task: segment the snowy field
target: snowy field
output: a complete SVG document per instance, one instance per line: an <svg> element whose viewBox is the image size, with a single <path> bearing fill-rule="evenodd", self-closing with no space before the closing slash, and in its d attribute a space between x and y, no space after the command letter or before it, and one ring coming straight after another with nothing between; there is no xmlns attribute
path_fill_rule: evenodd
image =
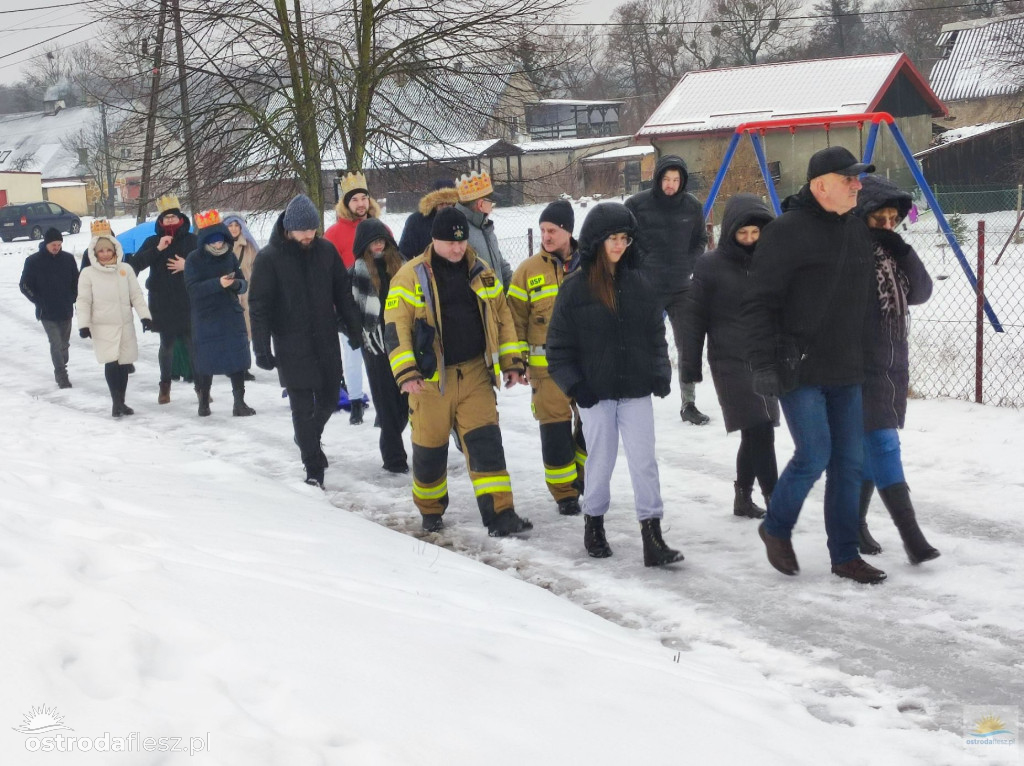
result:
<svg viewBox="0 0 1024 766"><path fill-rule="evenodd" d="M481 525L460 455L450 451L451 501L444 535L421 536L407 478L383 473L373 425L350 426L342 413L326 427L326 492L306 486L277 377L259 369L246 397L258 415L232 419L228 379L214 380L212 417L199 419L190 387L174 384L171 405L157 406L157 337L140 334L141 356L126 395L137 415L116 422L92 347L73 333L69 391L55 389L43 331L17 287L24 257L37 243L0 245L0 325L5 370L0 377L0 565L3 630L0 764L299 766L598 764L937 766L1022 763L1019 746L977 744L991 739L966 736L986 714L1017 739L1024 682L1024 472L1024 412L946 400L912 400L903 437L908 477L924 528L943 557L920 567L910 567L877 499L869 519L885 552L871 561L890 574L882 586L862 586L830 575L821 516L822 486L814 490L793 539L803 572L789 579L769 567L753 521L731 516L736 436L726 436L711 383L698 384L697 402L713 419L703 429L680 424L677 393L655 402L667 541L685 553L685 562L664 570L645 570L624 459L615 477L608 529L613 558L589 560L582 546L582 519L558 516L544 486L538 435L525 386L498 394L503 434L518 511L536 524L529 539L491 540ZM785 428L777 430L780 463L792 452ZM83 233L65 241L77 255L88 241Z"/></svg>

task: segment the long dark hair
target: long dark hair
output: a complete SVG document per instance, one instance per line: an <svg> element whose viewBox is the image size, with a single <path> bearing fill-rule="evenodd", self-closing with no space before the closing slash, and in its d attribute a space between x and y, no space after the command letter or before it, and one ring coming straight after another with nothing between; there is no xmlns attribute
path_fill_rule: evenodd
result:
<svg viewBox="0 0 1024 766"><path fill-rule="evenodd" d="M613 313L617 312L614 272L606 251L606 243L602 241L597 247L594 261L588 272L588 281L592 294Z"/></svg>
<svg viewBox="0 0 1024 766"><path fill-rule="evenodd" d="M391 280L404 263L400 253L391 241L386 240L383 256L386 273ZM368 271L375 290L379 296L381 288L380 278L370 246L368 245L362 253L362 258Z"/></svg>

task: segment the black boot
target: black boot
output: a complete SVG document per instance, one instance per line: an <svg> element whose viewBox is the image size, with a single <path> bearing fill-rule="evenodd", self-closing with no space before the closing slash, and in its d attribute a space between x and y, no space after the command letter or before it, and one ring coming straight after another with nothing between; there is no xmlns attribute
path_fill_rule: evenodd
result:
<svg viewBox="0 0 1024 766"><path fill-rule="evenodd" d="M752 486L742 488L738 482L734 482L734 488L735 494L733 512L735 516L757 519L765 518L766 511L755 504L752 499Z"/></svg>
<svg viewBox="0 0 1024 766"><path fill-rule="evenodd" d="M940 552L928 543L917 523L914 509L910 497L909 489L905 481L879 490L878 493L896 525L904 545L909 561L914 565L940 557Z"/></svg>
<svg viewBox="0 0 1024 766"><path fill-rule="evenodd" d="M514 509L510 508L506 510L495 514L492 521L488 526L488 534L493 537L503 537L532 530L533 526L529 519L523 518L517 515Z"/></svg>
<svg viewBox="0 0 1024 766"><path fill-rule="evenodd" d="M207 387L196 389L198 400L198 415L202 417L211 416L210 401L211 403L210 389Z"/></svg>
<svg viewBox="0 0 1024 766"><path fill-rule="evenodd" d="M585 526L584 543L589 555L596 558L603 558L612 556L612 551L606 540L603 516L597 516L585 515Z"/></svg>
<svg viewBox="0 0 1024 766"><path fill-rule="evenodd" d="M67 389L72 387L72 386L67 373L66 367L65 367L55 371L55 379L57 384L60 389Z"/></svg>
<svg viewBox="0 0 1024 766"><path fill-rule="evenodd" d="M247 405L244 399L245 389L242 385L241 387L233 388L233 408L232 412L233 416L250 416L256 414L255 410Z"/></svg>
<svg viewBox="0 0 1024 766"><path fill-rule="evenodd" d="M683 560L683 554L668 547L662 538L660 526L660 517L641 521L641 528L644 556L644 565L648 567L665 565Z"/></svg>
<svg viewBox="0 0 1024 766"><path fill-rule="evenodd" d="M364 403L360 400L352 400L350 403L350 416L349 421L351 425L359 425L363 423Z"/></svg>
<svg viewBox="0 0 1024 766"><path fill-rule="evenodd" d="M111 413L113 418L120 418L123 414L121 409L123 405L123 399L118 392L117 394L112 394L112 408Z"/></svg>
<svg viewBox="0 0 1024 766"><path fill-rule="evenodd" d="M871 498L874 491L874 484L869 481L864 481L861 487L859 513L859 550L862 555L876 555L882 552L881 546L873 537L868 528L866 518Z"/></svg>
<svg viewBox="0 0 1024 766"><path fill-rule="evenodd" d="M581 510L579 505L578 498L567 498L557 502L557 509L559 514L564 515L578 515Z"/></svg>

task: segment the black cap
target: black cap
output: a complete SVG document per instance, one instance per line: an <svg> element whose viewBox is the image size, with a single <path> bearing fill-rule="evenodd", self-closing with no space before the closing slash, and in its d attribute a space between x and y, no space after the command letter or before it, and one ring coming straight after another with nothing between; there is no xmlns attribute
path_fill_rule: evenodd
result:
<svg viewBox="0 0 1024 766"><path fill-rule="evenodd" d="M44 235L44 244L47 244L58 241L63 241L63 237L61 232L57 229L52 227L47 229Z"/></svg>
<svg viewBox="0 0 1024 766"><path fill-rule="evenodd" d="M565 200L561 199L553 202L546 206L541 215L539 221L540 223L549 222L567 231L571 234L574 229L574 212L570 203Z"/></svg>
<svg viewBox="0 0 1024 766"><path fill-rule="evenodd" d="M807 180L831 173L835 173L847 176L854 176L875 171L875 165L858 162L856 157L847 149L841 146L833 146L819 151L813 154L809 161L807 173Z"/></svg>
<svg viewBox="0 0 1024 766"><path fill-rule="evenodd" d="M431 238L442 241L459 242L468 240L468 220L462 212L454 207L442 208L436 213L431 229Z"/></svg>

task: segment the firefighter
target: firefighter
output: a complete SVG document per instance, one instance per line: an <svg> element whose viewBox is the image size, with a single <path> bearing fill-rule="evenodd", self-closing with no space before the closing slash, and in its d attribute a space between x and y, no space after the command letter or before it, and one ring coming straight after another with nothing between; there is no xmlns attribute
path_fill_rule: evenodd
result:
<svg viewBox="0 0 1024 766"><path fill-rule="evenodd" d="M563 199L548 204L540 216L541 250L521 264L514 274L508 292L508 301L523 352L528 356L528 377L532 390L532 408L535 419L540 423L541 449L547 487L555 501L560 515L575 515L580 512L579 499L583 482L583 467L586 455L578 411L570 398L566 396L548 374L545 344L551 316L561 283L577 267L576 241L572 238L574 214L571 204Z"/></svg>
<svg viewBox="0 0 1024 766"><path fill-rule="evenodd" d="M453 427L461 443L482 519L491 536L500 537L532 530L532 523L516 514L499 428L494 388L504 374L506 388L525 381L525 366L501 282L468 245L469 226L465 215L453 207L438 211L431 228L431 243L424 252L404 265L392 279L385 305L385 342L391 369L401 390L409 395L413 453L413 500L422 515L422 528L429 533L443 529L442 516L449 502L446 478L449 440Z"/></svg>

